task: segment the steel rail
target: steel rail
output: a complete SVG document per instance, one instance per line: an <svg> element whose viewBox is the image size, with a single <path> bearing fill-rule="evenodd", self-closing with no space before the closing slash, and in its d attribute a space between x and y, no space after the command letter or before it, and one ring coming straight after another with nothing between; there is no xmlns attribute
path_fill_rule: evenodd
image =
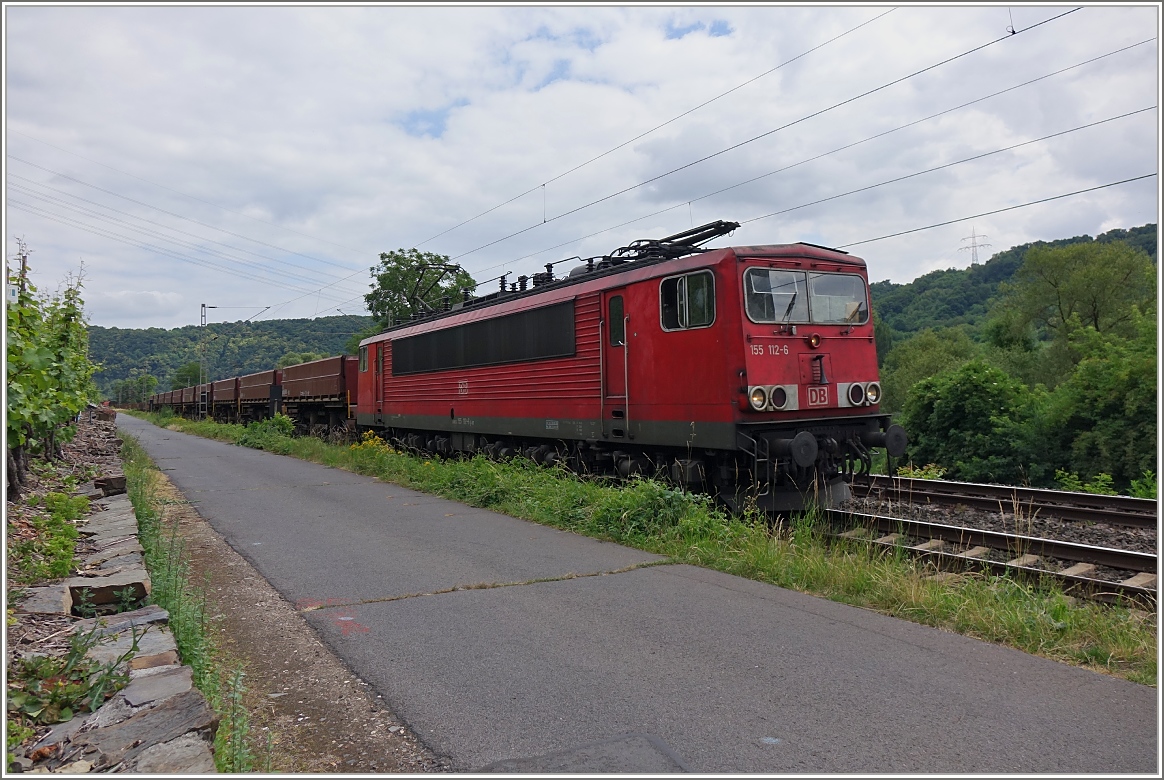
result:
<svg viewBox="0 0 1164 780"><path fill-rule="evenodd" d="M827 509L826 515L834 527L856 527L874 530L890 538L862 540L870 543L892 548L898 546L898 540L891 536L899 534L915 539L936 540L973 547L978 546L1011 552L1017 559L1029 554L1082 563L1089 563L1127 571L1156 573L1158 560L1155 554L1120 550L1025 536L905 519ZM1154 608L1157 596L1156 588L1040 569L1022 563L990 561L976 556L936 549L909 548L910 552L930 558L948 567L955 564L986 569L996 574L1015 574L1031 578L1052 577L1064 583L1068 591L1079 592L1092 599L1116 603L1128 600Z"/></svg>
<svg viewBox="0 0 1164 780"><path fill-rule="evenodd" d="M1009 510L1033 516L1037 514L1075 521L1099 521L1135 528L1155 528L1158 524L1158 509L1156 500L1119 496L1101 495L1032 488L873 475L868 475L853 480L852 487L859 496L883 495L889 494L902 503L922 501L947 505L960 504L970 507L1005 512Z"/></svg>

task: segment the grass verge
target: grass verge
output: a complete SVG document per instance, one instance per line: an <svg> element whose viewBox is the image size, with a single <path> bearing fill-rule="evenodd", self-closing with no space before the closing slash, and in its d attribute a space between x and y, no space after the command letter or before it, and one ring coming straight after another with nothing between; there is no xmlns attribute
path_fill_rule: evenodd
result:
<svg viewBox="0 0 1164 780"><path fill-rule="evenodd" d="M826 541L817 517L805 513L789 527L774 528L758 515L728 516L704 496L691 494L651 480L635 479L627 483L609 484L521 460L499 463L480 457L464 460L423 459L399 452L371 434L352 446L333 446L313 437L293 438L280 433L281 424L272 421L247 427L138 415L173 429L263 449L370 476L517 517L665 555L673 561L701 566L877 611L1153 686L1157 684L1156 616L1134 610L1071 599L1053 582L1028 583L976 572L952 581L930 580L935 571L900 549L887 554L861 541Z"/></svg>
<svg viewBox="0 0 1164 780"><path fill-rule="evenodd" d="M176 519L167 518L167 507L177 502L163 498L160 493L161 474L135 439L123 433L123 457L128 493L138 518L139 536L152 585L150 601L169 611L169 622L182 662L191 667L194 684L204 695L220 718L214 748L216 766L219 772L263 771L252 746L258 744L257 737L251 733L247 713L242 703L245 689L242 668L217 647L211 637L205 592L190 582L190 565ZM270 757L268 753L263 761L268 769Z"/></svg>

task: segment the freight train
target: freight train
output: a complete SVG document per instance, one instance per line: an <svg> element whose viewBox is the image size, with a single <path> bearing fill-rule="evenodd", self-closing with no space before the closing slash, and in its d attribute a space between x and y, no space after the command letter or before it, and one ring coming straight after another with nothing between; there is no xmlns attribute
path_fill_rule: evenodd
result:
<svg viewBox="0 0 1164 780"><path fill-rule="evenodd" d="M503 274L496 292L445 303L360 342L358 357L336 357L156 395L150 405L232 421L253 420L283 411L305 430L373 430L408 450L450 457L480 453L496 459L523 455L545 465L560 463L584 473L663 476L687 488L709 491L734 509L748 501L765 510L796 509L810 499L830 505L847 499L850 479L870 469L873 450L883 448L891 458L905 454L906 432L879 409L881 394L865 261L843 251L806 243L704 248L704 244L734 231L738 223L716 222L658 240L639 240L608 255L582 260L561 279L552 269L509 283Z"/></svg>

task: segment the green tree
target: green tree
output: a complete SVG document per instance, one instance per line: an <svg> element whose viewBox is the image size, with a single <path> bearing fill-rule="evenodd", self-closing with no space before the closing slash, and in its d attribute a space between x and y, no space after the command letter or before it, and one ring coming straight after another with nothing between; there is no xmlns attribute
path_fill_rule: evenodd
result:
<svg viewBox="0 0 1164 780"><path fill-rule="evenodd" d="M1145 315L1133 310L1132 323L1136 331L1136 338L1128 339L1109 333L1100 333L1093 328L1076 326L1068 335L1072 347L1082 356L1069 378L1056 388L1051 397L1047 425L1050 449L1066 457L1065 470L1082 476L1085 481L1102 474L1110 474L1118 490L1126 491L1148 471L1157 473L1157 387L1156 318L1154 310Z"/></svg>
<svg viewBox="0 0 1164 780"><path fill-rule="evenodd" d="M150 395L154 393L158 384L156 377L148 374L143 375L139 373L128 379L113 381L107 396L112 401L120 403L144 403Z"/></svg>
<svg viewBox="0 0 1164 780"><path fill-rule="evenodd" d="M1142 310L1152 305L1156 296L1155 271L1149 256L1145 252L1118 242L1078 244L1055 248L1035 247L1028 251L1012 283L1004 287L1003 311L1012 311L1011 331L1030 323L1051 338L1065 338L1072 318L1100 333L1115 332L1132 335L1132 309L1138 306Z"/></svg>
<svg viewBox="0 0 1164 780"><path fill-rule="evenodd" d="M462 300L464 290L473 291L477 287L471 276L461 268L451 262L447 256L424 252L414 248L381 253L379 264L370 269L373 277L372 291L365 295L366 307L384 328L409 318L414 314L443 309L446 297L451 304Z"/></svg>
<svg viewBox="0 0 1164 780"><path fill-rule="evenodd" d="M198 361L193 361L185 364L176 370L171 379L171 390L177 390L198 385L200 383L201 371L201 363Z"/></svg>
<svg viewBox="0 0 1164 780"><path fill-rule="evenodd" d="M980 355L980 347L969 338L962 328L947 328L938 330L927 329L894 347L887 357L881 372L884 400L882 405L886 411L893 412L900 411L910 389L918 382L950 368L959 366Z"/></svg>
<svg viewBox="0 0 1164 780"><path fill-rule="evenodd" d="M1048 476L1047 465L1036 454L1042 413L1046 403L1045 394L1040 388L1033 392L1018 380L980 360L974 360L919 382L910 390L902 411L902 423L911 438L908 454L914 463L933 463L946 469L947 476L959 480L1008 484L1042 483Z"/></svg>
<svg viewBox="0 0 1164 780"><path fill-rule="evenodd" d="M305 351L303 352L289 352L283 355L277 362L275 367L281 369L290 366L322 359L329 356L316 352Z"/></svg>
<svg viewBox="0 0 1164 780"><path fill-rule="evenodd" d="M879 367L883 366L886 358L893 348L895 337L892 327L881 319L875 311L873 317L875 340L875 346Z"/></svg>

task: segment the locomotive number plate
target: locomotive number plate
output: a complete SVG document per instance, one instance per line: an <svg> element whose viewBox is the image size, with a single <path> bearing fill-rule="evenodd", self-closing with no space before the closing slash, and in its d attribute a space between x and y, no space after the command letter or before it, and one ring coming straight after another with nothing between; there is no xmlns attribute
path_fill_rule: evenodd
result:
<svg viewBox="0 0 1164 780"><path fill-rule="evenodd" d="M828 386L821 386L817 387L811 386L808 389L808 406L827 406L829 402L828 393Z"/></svg>

